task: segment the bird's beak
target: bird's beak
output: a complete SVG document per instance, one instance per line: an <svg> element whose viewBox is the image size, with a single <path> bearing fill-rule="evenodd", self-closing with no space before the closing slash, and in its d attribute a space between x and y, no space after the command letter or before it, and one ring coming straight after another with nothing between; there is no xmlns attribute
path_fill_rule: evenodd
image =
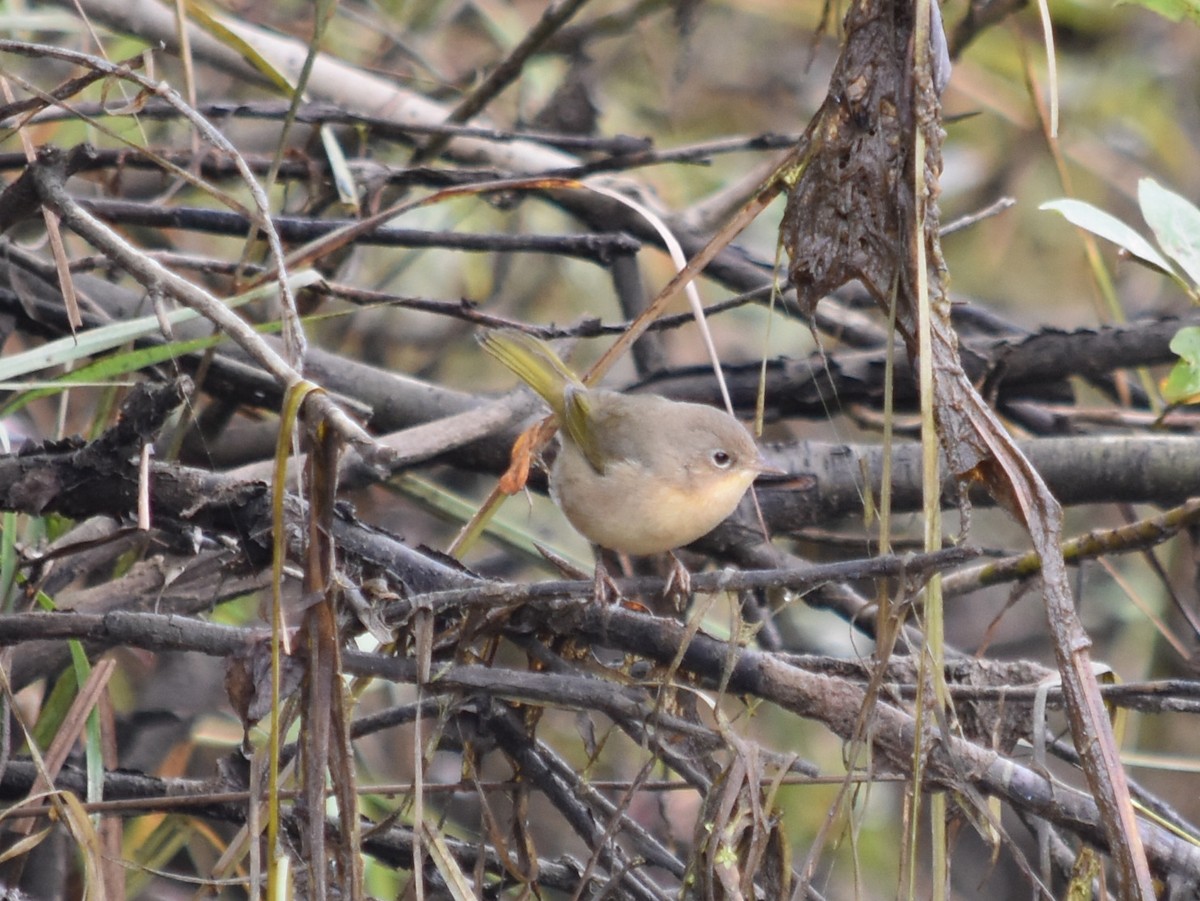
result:
<svg viewBox="0 0 1200 901"><path fill-rule="evenodd" d="M756 465L757 478L766 477L765 481L775 481L790 478L791 474L785 470L775 466L766 460L760 452Z"/></svg>

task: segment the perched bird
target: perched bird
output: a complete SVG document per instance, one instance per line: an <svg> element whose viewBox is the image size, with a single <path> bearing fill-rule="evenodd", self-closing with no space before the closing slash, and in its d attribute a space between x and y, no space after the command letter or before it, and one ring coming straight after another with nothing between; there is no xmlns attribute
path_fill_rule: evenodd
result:
<svg viewBox="0 0 1200 901"><path fill-rule="evenodd" d="M556 415L562 436L561 447L549 474L552 497L574 527L594 545L632 555L649 555L677 549L703 536L733 512L759 472L774 471L762 457L749 431L731 415L710 406L670 400L654 394L627 394L585 386L544 341L514 330L483 332L479 339L484 349L499 360L545 400ZM686 587L686 570L678 573Z"/></svg>

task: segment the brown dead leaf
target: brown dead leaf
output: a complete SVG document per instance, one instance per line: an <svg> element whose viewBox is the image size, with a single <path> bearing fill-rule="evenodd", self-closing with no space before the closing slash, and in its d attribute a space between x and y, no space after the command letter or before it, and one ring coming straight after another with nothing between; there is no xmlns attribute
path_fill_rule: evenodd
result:
<svg viewBox="0 0 1200 901"><path fill-rule="evenodd" d="M1072 734L1090 787L1097 801L1124 897L1153 897L1153 889L1111 726L1087 655L1090 642L1077 616L1061 551L1061 507L966 375L950 321L936 205L941 164L941 109L932 64L923 70L913 61L929 57L941 38L939 19L932 18L927 29L914 20L914 5L893 0L855 0L844 22L845 40L823 104L807 130L797 156L804 164L780 178L790 188L780 236L791 257L790 277L802 305L811 310L823 295L859 279L887 315L895 303L895 320L915 369L918 356L918 285L923 276L928 285L934 406L939 438L950 467L958 478L981 478L993 496L1026 526L1042 561L1043 595L1064 689ZM931 47L915 54L914 41L917 34L931 34ZM922 166L924 195L916 194L916 165ZM926 272L919 272L917 248L923 244ZM917 147L924 147L923 159L913 159Z"/></svg>

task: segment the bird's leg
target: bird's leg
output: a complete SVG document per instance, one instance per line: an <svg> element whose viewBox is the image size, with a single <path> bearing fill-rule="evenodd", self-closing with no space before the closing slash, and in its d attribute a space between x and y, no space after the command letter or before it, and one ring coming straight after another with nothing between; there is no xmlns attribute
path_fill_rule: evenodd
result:
<svg viewBox="0 0 1200 901"><path fill-rule="evenodd" d="M672 562L671 569L666 582L663 593L663 598L670 598L673 594L677 594L685 605L691 594L691 575L682 562L673 552L669 552Z"/></svg>
<svg viewBox="0 0 1200 901"><path fill-rule="evenodd" d="M595 565L593 585L593 598L597 604L611 604L622 600L621 592L613 579L609 574L603 561L602 552L599 548L595 548Z"/></svg>

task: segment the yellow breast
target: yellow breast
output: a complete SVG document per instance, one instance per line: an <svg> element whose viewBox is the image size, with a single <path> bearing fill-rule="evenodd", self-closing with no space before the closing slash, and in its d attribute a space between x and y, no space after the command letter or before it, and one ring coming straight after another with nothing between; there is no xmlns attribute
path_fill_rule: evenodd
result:
<svg viewBox="0 0 1200 901"><path fill-rule="evenodd" d="M708 533L733 512L757 473L743 469L697 473L677 480L667 480L634 463L622 460L612 464L600 475L577 451L565 445L552 472L552 487L556 501L574 527L592 543L617 551L637 555L655 554L681 547Z"/></svg>

